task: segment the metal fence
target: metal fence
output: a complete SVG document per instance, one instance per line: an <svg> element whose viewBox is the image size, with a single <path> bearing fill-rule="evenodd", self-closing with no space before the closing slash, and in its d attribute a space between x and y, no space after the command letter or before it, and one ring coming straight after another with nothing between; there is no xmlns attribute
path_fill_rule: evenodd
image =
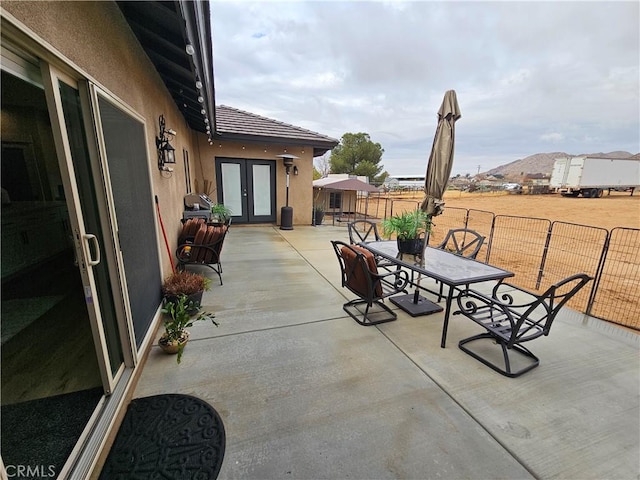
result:
<svg viewBox="0 0 640 480"><path fill-rule="evenodd" d="M640 229L618 227L608 231L607 229L539 218L499 215L487 211L448 207L443 214L434 218L429 241L430 246L439 244L450 228L469 228L485 236L485 242L476 259L512 271L517 275L508 281L531 291L542 291L557 281L576 273L586 273L595 279L569 302L569 307L587 314L640 331ZM412 200L376 198L375 203L363 197L358 211L367 213L361 217L383 218L402 211L419 208L419 202Z"/></svg>

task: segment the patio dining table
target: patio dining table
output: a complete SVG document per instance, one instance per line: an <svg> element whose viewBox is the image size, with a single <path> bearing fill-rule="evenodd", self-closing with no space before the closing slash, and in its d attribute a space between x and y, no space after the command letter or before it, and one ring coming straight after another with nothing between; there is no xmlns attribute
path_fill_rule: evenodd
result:
<svg viewBox="0 0 640 480"><path fill-rule="evenodd" d="M429 291L420 285L420 277L423 276L432 278L449 287L446 298L443 329L440 347L445 348L449 317L451 313L451 305L455 294L461 292L472 284L490 281L496 281L500 282L507 278L515 276L512 272L452 253L445 250L427 246L421 256L411 256L413 261L404 261L404 256L399 254L397 247L397 241L380 241L361 243L360 245L374 254L384 258L398 266L406 268L418 275L418 281L413 283L416 288ZM393 302L412 316L416 316L415 311L409 303L413 303L413 297L417 302L418 296L416 290L416 295L411 294L406 296L404 301Z"/></svg>

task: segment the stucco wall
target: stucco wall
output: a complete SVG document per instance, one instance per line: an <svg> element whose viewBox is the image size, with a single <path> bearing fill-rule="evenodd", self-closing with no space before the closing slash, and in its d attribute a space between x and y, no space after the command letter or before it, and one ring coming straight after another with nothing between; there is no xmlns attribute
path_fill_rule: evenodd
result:
<svg viewBox="0 0 640 480"><path fill-rule="evenodd" d="M291 154L300 158L294 160L294 165L298 167L298 175L290 174L289 204L293 207L294 213L293 221L294 225L310 225L312 215L313 149L309 147L291 147L284 145L265 145L229 142L216 142L210 146L203 135L200 144L200 163L195 167L199 186L205 185L203 180L208 180L215 187L216 183L215 168L215 158L219 157L270 160L276 164L276 197L277 223L280 224L280 207L285 206L286 186L286 176L284 164L281 159L275 156L285 153ZM217 197L217 192L214 190L207 192L213 200L222 200Z"/></svg>
<svg viewBox="0 0 640 480"><path fill-rule="evenodd" d="M290 178L290 205L294 207L294 225L307 225L311 223L312 198L312 148L273 145L237 144L230 142L218 142L210 146L205 135L191 131L156 71L141 47L116 4L112 2L64 2L12 1L2 3L3 9L72 62L73 68L124 103L144 119L147 136L148 161L154 193L158 196L163 219L169 240L174 248L182 214L186 185L183 158L183 148L189 153L193 189L201 190L205 179L215 184L215 156L258 159L273 159L277 165L277 214L279 223L280 209L285 203L285 172L281 161L274 156L286 152L301 157L295 161L299 174ZM158 133L158 116L165 114L167 128L172 128L179 133L171 142L176 150L177 161L171 174L158 171L155 137ZM170 266L166 255L162 255L163 271L169 271ZM162 236L158 235L159 251L165 252Z"/></svg>
<svg viewBox="0 0 640 480"><path fill-rule="evenodd" d="M174 243L182 212L182 199L185 192L184 168L176 168L170 177L158 170L155 137L158 133L158 119L161 114L165 115L167 127L175 129L178 133L172 143L180 160L183 147L194 152L194 140L185 121L152 64L140 46L116 4L111 2L3 2L2 7L42 39L70 61L72 69L79 71L78 79L84 76L121 101L143 119L147 136L147 159L151 176L153 192L158 195L169 240ZM170 271L170 263L166 255L161 255L164 273ZM162 236L158 235L159 252L165 252L166 248L161 242ZM153 199L149 199L149 208L155 209ZM33 52L39 56L49 57L41 52ZM66 63L61 60L58 66L62 66Z"/></svg>

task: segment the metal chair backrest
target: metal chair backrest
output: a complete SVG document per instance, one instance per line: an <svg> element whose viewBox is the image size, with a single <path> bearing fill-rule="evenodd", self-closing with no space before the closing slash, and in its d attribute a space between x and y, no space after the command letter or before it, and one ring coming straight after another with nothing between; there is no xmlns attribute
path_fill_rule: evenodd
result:
<svg viewBox="0 0 640 480"><path fill-rule="evenodd" d="M591 280L591 277L585 274L575 274L560 281L552 285L533 302L529 304L527 309L520 314L512 330L509 345L518 344L524 337L528 337L533 329L539 331L534 337L545 335L549 335L550 328L559 311L587 282ZM503 300L512 298L507 294L501 297Z"/></svg>
<svg viewBox="0 0 640 480"><path fill-rule="evenodd" d="M347 224L350 242L352 244L356 244L364 242L377 241L383 240L378 233L377 224L368 220L356 220Z"/></svg>
<svg viewBox="0 0 640 480"><path fill-rule="evenodd" d="M462 256L473 259L477 257L478 253L484 242L485 237L474 231L469 229L459 228L461 229L453 229L449 230L441 244L436 247L437 248L449 251Z"/></svg>
<svg viewBox="0 0 640 480"><path fill-rule="evenodd" d="M337 241L331 241L341 268L342 280L342 286L347 288L352 292L362 298L370 301L383 295L383 290L380 280L376 277L377 273L377 269L374 257L371 253L364 249L355 245L349 245L343 242Z"/></svg>

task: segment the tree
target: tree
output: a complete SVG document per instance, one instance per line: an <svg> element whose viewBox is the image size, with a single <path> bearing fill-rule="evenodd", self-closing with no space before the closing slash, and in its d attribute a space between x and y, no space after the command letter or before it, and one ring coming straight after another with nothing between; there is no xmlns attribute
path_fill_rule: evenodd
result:
<svg viewBox="0 0 640 480"><path fill-rule="evenodd" d="M314 158L313 162L314 164L314 180L325 177L330 173L331 168L329 158L329 152L326 152L325 154L319 157ZM316 177L316 171L318 175L316 179Z"/></svg>
<svg viewBox="0 0 640 480"><path fill-rule="evenodd" d="M331 169L331 173L346 173L361 176L366 176L373 180L382 172L383 167L380 163L384 150L381 145L370 140L369 134L365 133L345 133L342 137L340 142L332 151L330 161Z"/></svg>

